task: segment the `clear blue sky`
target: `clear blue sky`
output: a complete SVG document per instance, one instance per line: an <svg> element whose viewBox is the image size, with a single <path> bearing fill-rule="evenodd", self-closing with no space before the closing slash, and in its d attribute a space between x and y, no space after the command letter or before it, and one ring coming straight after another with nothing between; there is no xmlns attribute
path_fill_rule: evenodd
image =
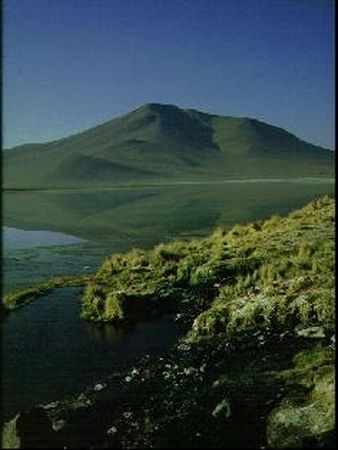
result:
<svg viewBox="0 0 338 450"><path fill-rule="evenodd" d="M65 136L125 113L147 102L169 103L218 114L253 117L284 128L313 143L332 148L334 144L334 0L3 0L3 130L4 148L27 142L41 142Z"/></svg>

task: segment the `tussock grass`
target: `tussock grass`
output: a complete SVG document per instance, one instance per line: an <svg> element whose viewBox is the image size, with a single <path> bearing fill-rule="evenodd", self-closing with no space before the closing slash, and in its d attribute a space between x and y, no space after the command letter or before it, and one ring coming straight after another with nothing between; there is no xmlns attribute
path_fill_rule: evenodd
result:
<svg viewBox="0 0 338 450"><path fill-rule="evenodd" d="M234 226L230 231L218 229L206 239L176 240L166 244L161 244L148 251L134 250L126 254L116 254L106 260L87 286L81 304L81 315L85 320L112 321L128 320L128 312L133 312L133 305L152 304L149 308L160 308L170 300L178 312L186 314L187 319L194 322L187 341L204 340L219 335L229 338L249 333L258 327L263 330L315 326L322 326L327 333L333 332L334 296L333 272L334 268L334 201L328 197L324 197L285 217L274 216L266 221Z"/></svg>

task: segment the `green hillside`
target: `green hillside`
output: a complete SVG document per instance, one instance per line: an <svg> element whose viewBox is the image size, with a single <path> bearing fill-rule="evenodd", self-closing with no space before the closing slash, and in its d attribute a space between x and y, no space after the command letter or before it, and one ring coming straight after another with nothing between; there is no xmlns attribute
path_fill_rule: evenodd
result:
<svg viewBox="0 0 338 450"><path fill-rule="evenodd" d="M44 144L30 144L3 151L4 188L72 187L105 186L134 182L154 182L166 180L175 180L270 177L333 176L333 152L307 143L281 129L253 119L211 115L190 109L184 110L172 105L148 104L128 114L72 136Z"/></svg>

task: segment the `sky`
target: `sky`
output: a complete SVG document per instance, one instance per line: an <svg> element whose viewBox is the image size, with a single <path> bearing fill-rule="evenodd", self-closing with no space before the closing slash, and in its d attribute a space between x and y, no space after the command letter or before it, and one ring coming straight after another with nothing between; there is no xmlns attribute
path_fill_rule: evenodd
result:
<svg viewBox="0 0 338 450"><path fill-rule="evenodd" d="M252 117L283 128L312 143L330 148L334 146L334 0L3 0L3 147L8 148L22 143L50 141L84 130L150 102L173 104L185 108L193 108L214 114Z"/></svg>

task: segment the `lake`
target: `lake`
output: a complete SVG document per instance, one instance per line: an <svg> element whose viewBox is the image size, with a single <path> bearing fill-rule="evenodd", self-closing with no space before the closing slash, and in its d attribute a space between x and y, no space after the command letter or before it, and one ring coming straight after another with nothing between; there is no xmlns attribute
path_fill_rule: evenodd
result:
<svg viewBox="0 0 338 450"><path fill-rule="evenodd" d="M9 227L3 227L3 243L5 249L11 251L15 249L30 248L45 246L58 246L69 245L84 242L84 240L67 234L48 231L23 230Z"/></svg>
<svg viewBox="0 0 338 450"><path fill-rule="evenodd" d="M259 181L254 182L126 187L88 191L66 190L37 192L21 191L4 192L3 199L4 244L3 251L4 290L8 291L40 281L53 276L94 272L105 257L114 252L123 252L135 247L148 248L157 243L178 237L203 236L218 226L231 227L234 223L251 221L268 217L273 214L284 214L307 203L320 195L334 193L334 183L328 180ZM164 351L177 339L177 330L174 323L168 318L136 325L131 329L122 331L111 325L88 324L79 320L77 302L81 295L81 288L65 288L56 290L35 302L10 314L3 323L3 406L6 419L17 412L37 403L52 401L77 392L108 374L129 367L137 357L144 354Z"/></svg>

